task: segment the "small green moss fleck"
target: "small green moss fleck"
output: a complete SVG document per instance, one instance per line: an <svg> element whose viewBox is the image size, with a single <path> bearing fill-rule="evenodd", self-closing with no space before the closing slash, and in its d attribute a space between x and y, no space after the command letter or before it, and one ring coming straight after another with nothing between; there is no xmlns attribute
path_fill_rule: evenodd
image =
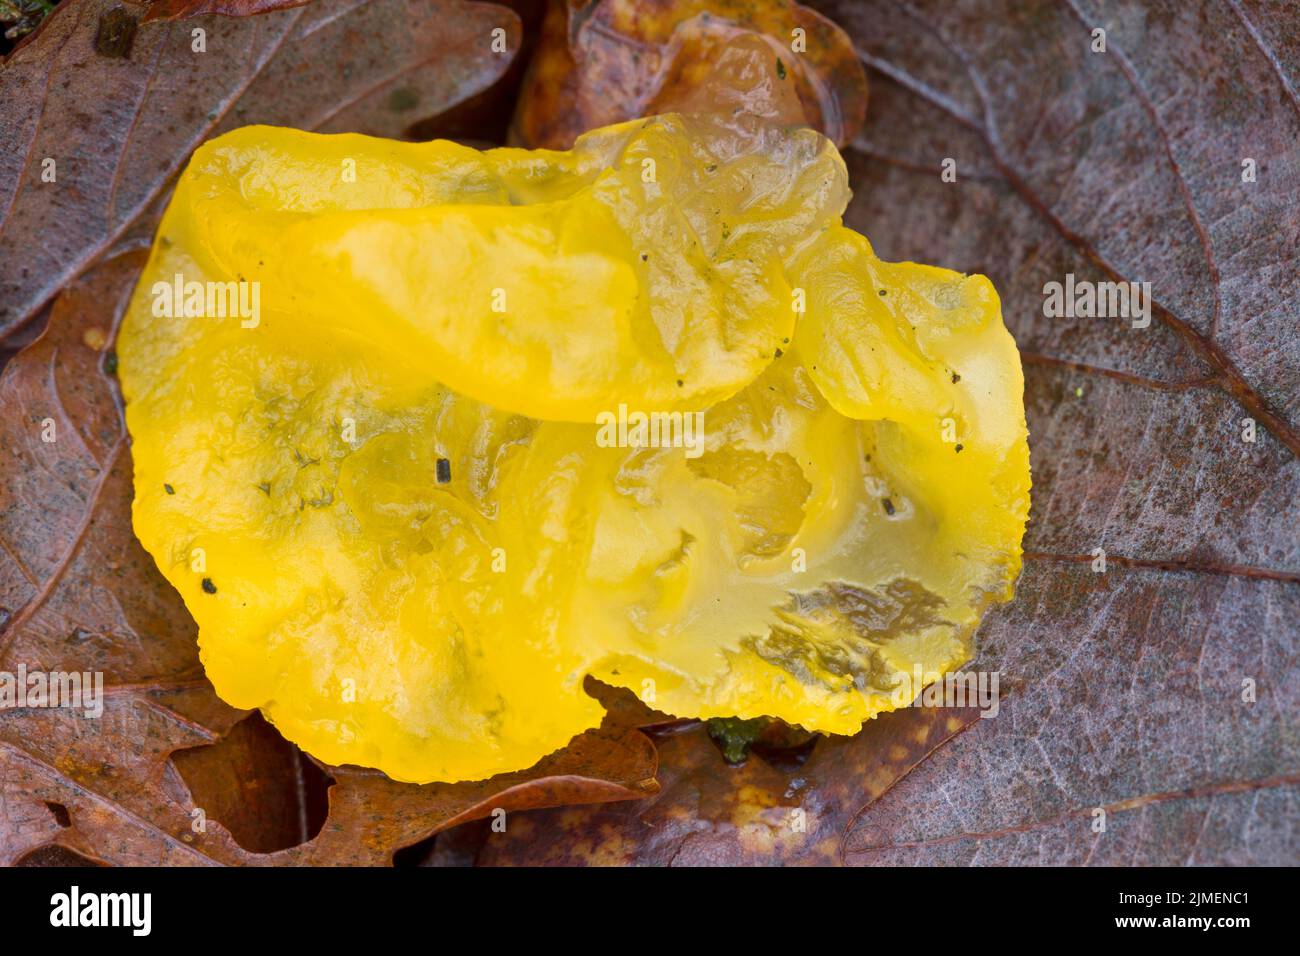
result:
<svg viewBox="0 0 1300 956"><path fill-rule="evenodd" d="M728 763L737 764L742 763L747 757L749 749L760 737L770 722L767 718L744 719L730 717L726 718L712 718L707 723L708 733L718 746Z"/></svg>
<svg viewBox="0 0 1300 956"><path fill-rule="evenodd" d="M408 87L402 87L392 91L387 100L388 109L394 112L405 112L415 108L418 104L420 99L419 92Z"/></svg>

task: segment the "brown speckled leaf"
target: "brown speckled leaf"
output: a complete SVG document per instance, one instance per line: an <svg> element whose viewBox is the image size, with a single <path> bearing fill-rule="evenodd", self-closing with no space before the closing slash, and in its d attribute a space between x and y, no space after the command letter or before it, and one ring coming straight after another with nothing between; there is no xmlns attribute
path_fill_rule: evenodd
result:
<svg viewBox="0 0 1300 956"><path fill-rule="evenodd" d="M1002 703L999 718L980 721L940 750L861 816L845 837L845 859L854 864L1294 865L1300 857L1296 831L1300 782L1296 758L1298 697L1296 637L1300 592L1296 584L1234 576L1139 569L1108 570L1102 583L1089 567L1040 560L1029 563L1015 604L998 612L982 631L981 662L1025 682ZM1242 701L1244 677L1257 680L1257 702ZM1093 832L1098 807L1105 811L1106 832Z"/></svg>
<svg viewBox="0 0 1300 956"><path fill-rule="evenodd" d="M134 3L141 3L145 10L142 22L191 18L209 15L221 15L233 17L243 17L301 6L313 0L129 0Z"/></svg>
<svg viewBox="0 0 1300 956"><path fill-rule="evenodd" d="M861 124L867 102L867 79L847 37L835 24L794 0L550 0L512 125L512 137L525 146L567 149L578 135L590 129L649 114L674 111L744 111L766 116L775 122L812 125L841 145L851 140Z"/></svg>
<svg viewBox="0 0 1300 956"><path fill-rule="evenodd" d="M32 320L65 283L101 255L149 240L175 176L203 140L240 125L264 123L330 132L350 131L398 137L490 87L507 69L520 43L519 18L510 10L496 4L453 0L316 0L308 5L251 17L210 16L138 24L143 8L110 0L64 0L29 39L0 64L0 321L0 336ZM507 53L491 53L494 28L505 29ZM195 52L194 29L205 30L205 52ZM47 158L54 160L55 183L42 181Z"/></svg>
<svg viewBox="0 0 1300 956"><path fill-rule="evenodd" d="M1300 462L1300 99L1300 6L1243 0L1221 3L1071 3L833 3L824 8L848 29L876 78L875 113L850 160L858 195L849 217L887 258L917 258L992 276L1026 362L1026 399L1035 486L1026 565L1014 604L997 609L980 631L978 667L998 670L1016 682L999 715L960 735L861 816L844 841L849 862L1102 863L1300 863ZM1078 278L1148 280L1155 304L1150 328L1135 329L1121 319L1047 319L1042 286L1071 272ZM937 171L943 156L958 159L958 183L942 183ZM1107 52L1090 52L1092 28L1106 29ZM1246 417L1259 423L1256 443L1241 440ZM1242 182L1244 158L1257 162L1257 182ZM1106 572L1091 570L1096 548L1108 552ZM1095 809L1107 810L1107 830L1094 833ZM1253 681L1255 701L1243 700L1245 681Z"/></svg>
<svg viewBox="0 0 1300 956"><path fill-rule="evenodd" d="M860 807L883 793L939 745L980 719L972 709L916 709L881 716L855 737L821 740L803 765L791 768L753 754L739 767L728 765L702 724L695 724L654 736L660 756L660 794L649 799L594 808L567 806L512 819L504 832L484 832L474 862L480 865L827 865L842 860L842 837Z"/></svg>
<svg viewBox="0 0 1300 956"><path fill-rule="evenodd" d="M1000 671L1005 699L996 718L971 722L883 794L868 774L850 799L861 812L837 812L843 862L854 864L1300 864L1300 437L1300 4L1252 1L1108 3L1044 0L837 0L813 4L848 30L871 75L873 106L848 156L856 196L847 218L887 259L912 259L991 276L1023 355L1035 492L1025 566L1014 602L994 610L978 634L976 668ZM528 830L488 835L477 859L488 864L547 859L557 833L567 833L573 859L700 862L762 859L737 819L737 807L776 806L756 818L768 826L797 803L815 812L830 803L810 773L827 750L852 752L881 730L870 725L859 742L818 744L805 771L784 775L760 764L728 772L702 735L661 743L663 792L652 804L546 812ZM1042 286L1069 273L1080 279L1150 281L1155 304L1149 329L1116 319L1047 319ZM818 839L801 844L785 831L777 858L825 860ZM1107 53L1089 52L1093 27L1107 30ZM801 797L785 795L794 775L810 777ZM945 157L957 160L957 182L940 179ZM1256 443L1241 440L1246 417L1259 423ZM1244 158L1256 160L1257 182L1242 182ZM1106 572L1091 570L1096 548L1107 551ZM682 750L690 770L669 777Z"/></svg>

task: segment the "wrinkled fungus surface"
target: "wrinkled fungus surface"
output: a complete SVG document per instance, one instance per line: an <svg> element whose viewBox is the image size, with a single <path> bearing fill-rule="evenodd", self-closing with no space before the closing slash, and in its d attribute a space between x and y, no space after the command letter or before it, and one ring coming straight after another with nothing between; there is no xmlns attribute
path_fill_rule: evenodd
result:
<svg viewBox="0 0 1300 956"><path fill-rule="evenodd" d="M472 780L528 766L600 721L603 708L583 691L584 675L629 688L659 710L683 717L776 717L816 732L853 733L872 715L909 703L924 682L965 662L982 609L1011 595L1030 498L1020 360L987 279L875 258L868 241L838 224L848 195L843 164L831 143L812 131L667 115L593 131L567 153L404 143L252 126L202 146L181 179L119 336L120 369L135 457L135 531L197 619L204 665L219 694L236 707L260 707L286 736L326 762L373 766L403 781ZM214 314L206 283L256 283L258 309Z"/></svg>

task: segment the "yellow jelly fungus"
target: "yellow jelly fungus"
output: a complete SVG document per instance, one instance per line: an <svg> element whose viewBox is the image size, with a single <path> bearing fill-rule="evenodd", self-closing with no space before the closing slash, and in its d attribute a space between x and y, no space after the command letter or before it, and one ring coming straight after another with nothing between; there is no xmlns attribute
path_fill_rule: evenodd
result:
<svg viewBox="0 0 1300 956"><path fill-rule="evenodd" d="M909 702L924 682L965 662L982 609L1011 595L1030 498L1019 358L989 281L926 266L883 262L837 219L847 196L839 155L815 133L764 129L749 137L700 117L665 116L592 132L567 153L410 144L264 128L239 129L202 147L182 177L119 335L119 365L135 459L135 531L196 617L205 669L221 697L237 707L260 707L286 736L328 763L369 765L407 782L471 780L526 767L600 721L603 708L582 690L585 675L629 688L658 709L684 717L771 715L816 731L854 733L866 718ZM505 289L505 312L492 311L492 289Z"/></svg>
<svg viewBox="0 0 1300 956"><path fill-rule="evenodd" d="M570 152L502 148L481 152L445 140L419 144L248 127L219 138L199 149L173 199L174 227L188 236L193 256L206 271L260 281L266 321L288 321L310 313L314 327L364 336L390 348L421 353L448 388L500 408L538 418L586 422L622 401L641 408L699 409L732 395L759 374L796 322L782 263L795 246L839 219L849 196L844 164L832 144L811 129L762 126L746 137L709 116L666 116L628 122L583 136Z"/></svg>

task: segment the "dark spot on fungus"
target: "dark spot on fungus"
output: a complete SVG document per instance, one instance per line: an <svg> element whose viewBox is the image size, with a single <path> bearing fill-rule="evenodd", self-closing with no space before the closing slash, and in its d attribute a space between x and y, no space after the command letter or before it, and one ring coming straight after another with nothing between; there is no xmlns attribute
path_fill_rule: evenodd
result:
<svg viewBox="0 0 1300 956"><path fill-rule="evenodd" d="M682 379L677 379L675 384L679 387L683 387L684 383Z"/></svg>
<svg viewBox="0 0 1300 956"><path fill-rule="evenodd" d="M883 297L887 295L887 290L883 289L882 289L880 290L879 291L879 295Z"/></svg>
<svg viewBox="0 0 1300 956"><path fill-rule="evenodd" d="M451 469L449 459L443 458L439 458L436 463L436 478L438 483L445 484L451 482Z"/></svg>
<svg viewBox="0 0 1300 956"><path fill-rule="evenodd" d="M779 359L784 354L782 349L778 348L775 350L774 357Z"/></svg>
<svg viewBox="0 0 1300 956"><path fill-rule="evenodd" d="M961 376L957 373L953 371L951 378L952 383L955 384L961 380Z"/></svg>
<svg viewBox="0 0 1300 956"><path fill-rule="evenodd" d="M320 508L327 507L333 503L332 489L324 489L317 497L306 499L306 504L314 508Z"/></svg>
<svg viewBox="0 0 1300 956"><path fill-rule="evenodd" d="M885 511L887 515L891 516L895 514L895 507L890 498L883 498L882 503Z"/></svg>
<svg viewBox="0 0 1300 956"><path fill-rule="evenodd" d="M168 495L174 495L175 491L173 487L169 483L165 483L163 487L165 491Z"/></svg>
<svg viewBox="0 0 1300 956"><path fill-rule="evenodd" d="M217 593L217 588L210 578L206 577L202 579L201 585L204 592L208 594L213 594Z"/></svg>
<svg viewBox="0 0 1300 956"><path fill-rule="evenodd" d="M962 444L959 443L955 445L955 450L958 454L959 453L961 452L963 448Z"/></svg>
<svg viewBox="0 0 1300 956"><path fill-rule="evenodd" d="M124 59L128 57L132 46L137 27L137 20L119 6L101 15L94 43L94 47L97 52L106 57Z"/></svg>

